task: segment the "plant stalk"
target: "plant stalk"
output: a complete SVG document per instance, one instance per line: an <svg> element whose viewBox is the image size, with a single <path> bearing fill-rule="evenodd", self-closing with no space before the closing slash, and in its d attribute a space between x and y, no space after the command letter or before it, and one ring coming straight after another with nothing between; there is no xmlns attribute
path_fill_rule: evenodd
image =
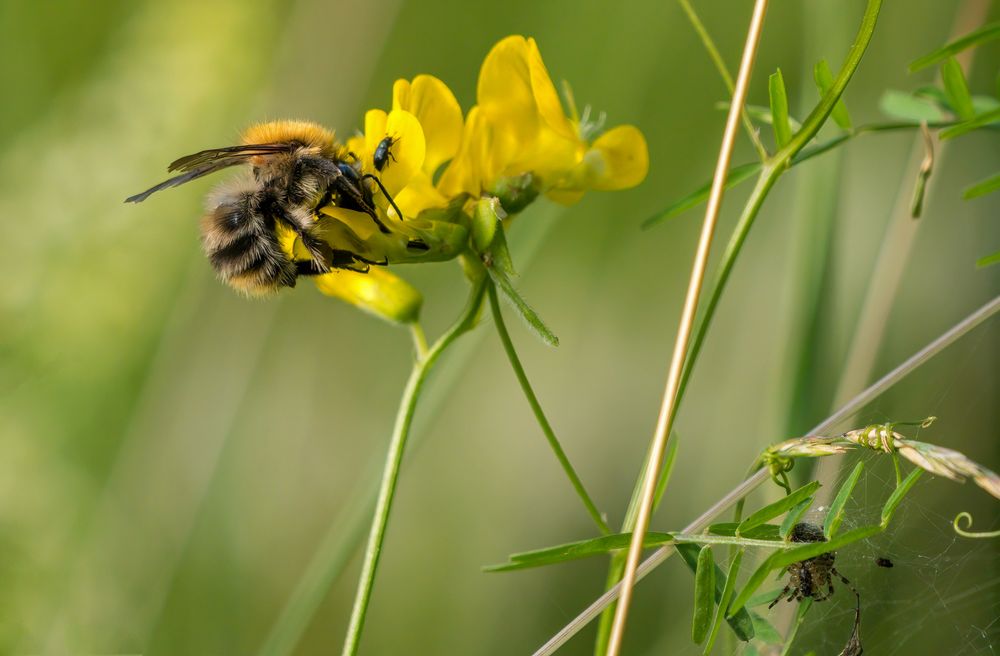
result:
<svg viewBox="0 0 1000 656"><path fill-rule="evenodd" d="M482 303L487 280L485 276L473 286L468 304L459 318L445 334L437 340L424 357L418 357L415 362L401 400L383 471L379 492L349 625L342 652L343 656L352 656L357 653L371 596L403 455L419 396L428 374L439 357L456 339L474 326Z"/></svg>
<svg viewBox="0 0 1000 656"><path fill-rule="evenodd" d="M487 287L490 306L497 332L514 373L538 423L560 465L599 531L604 535L610 535L612 531L586 490L582 482L564 451L551 426L531 386L503 320L495 284L490 282Z"/></svg>

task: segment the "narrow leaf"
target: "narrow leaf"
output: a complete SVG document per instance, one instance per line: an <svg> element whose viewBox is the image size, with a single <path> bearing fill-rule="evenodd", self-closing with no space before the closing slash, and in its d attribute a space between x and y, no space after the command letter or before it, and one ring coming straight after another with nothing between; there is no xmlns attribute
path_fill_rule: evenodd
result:
<svg viewBox="0 0 1000 656"><path fill-rule="evenodd" d="M551 346L558 346L559 340L551 330L546 326L535 312L519 294L513 286L506 274L495 267L487 267L489 275L503 295L526 323L545 343Z"/></svg>
<svg viewBox="0 0 1000 656"><path fill-rule="evenodd" d="M780 656L787 656L790 652L792 646L793 646L795 638L806 616L812 605L813 601L812 597L806 597L799 602L794 622L788 634L785 639L785 644Z"/></svg>
<svg viewBox="0 0 1000 656"><path fill-rule="evenodd" d="M841 485L824 519L823 526L823 532L827 539L832 539L835 535L843 518L844 510L846 504L864 468L864 463L860 460L856 465L852 472L844 481Z"/></svg>
<svg viewBox="0 0 1000 656"><path fill-rule="evenodd" d="M754 636L753 623L747 610L743 609L726 618L731 628L740 640L745 642L751 640ZM692 572L696 571L698 557L700 553L700 548L692 544L676 544L675 549L685 563ZM716 566L716 591L715 598L717 602L721 601L723 591L721 587L725 574Z"/></svg>
<svg viewBox="0 0 1000 656"><path fill-rule="evenodd" d="M1000 263L1000 250L992 255L986 256L977 260L976 264L977 268L982 268L996 264Z"/></svg>
<svg viewBox="0 0 1000 656"><path fill-rule="evenodd" d="M776 552L767 558L750 577L745 585L729 609L730 614L738 612L773 571L785 568L790 565L837 549L880 532L883 529L879 526L868 526L851 530L832 540L824 542L808 543L790 550Z"/></svg>
<svg viewBox="0 0 1000 656"><path fill-rule="evenodd" d="M762 524L741 532L741 536L746 538L753 539L781 541L779 526L772 524ZM711 534L723 536L735 536L738 527L741 525L735 522L724 522L710 525L707 530Z"/></svg>
<svg viewBox="0 0 1000 656"><path fill-rule="evenodd" d="M773 126L773 117L770 108L759 105L745 104L744 109L748 116L755 122L767 125ZM801 127L801 122L789 113L788 121L793 133L798 131ZM716 103L716 109L728 111L729 107L729 102Z"/></svg>
<svg viewBox="0 0 1000 656"><path fill-rule="evenodd" d="M749 529L762 524L784 513L814 493L820 486L819 481L812 481L775 502L767 505L750 515L742 521L736 531L737 535L741 535Z"/></svg>
<svg viewBox="0 0 1000 656"><path fill-rule="evenodd" d="M886 90L880 100L879 105L882 112L891 117L902 120L918 122L923 121L930 123L945 121L945 114L935 103L925 98L918 97L908 93L894 90Z"/></svg>
<svg viewBox="0 0 1000 656"><path fill-rule="evenodd" d="M735 588L735 584L738 577L742 560L744 554L744 550L740 549L736 553L731 562L725 581L721 597L718 602L712 624L712 629L703 652L703 656L708 656L711 652L721 624L725 616L728 605L731 600Z"/></svg>
<svg viewBox="0 0 1000 656"><path fill-rule="evenodd" d="M629 547L632 533L623 533L568 543L536 550L512 554L509 558L509 562L482 567L484 572L500 572L531 568L575 560L606 553ZM644 541L644 547L660 546L673 540L670 533L648 532Z"/></svg>
<svg viewBox="0 0 1000 656"><path fill-rule="evenodd" d="M692 625L692 640L697 644L701 644L705 639L709 630L715 604L715 572L716 568L711 547L705 546L700 550L697 560L695 576L695 588L694 609Z"/></svg>
<svg viewBox="0 0 1000 656"><path fill-rule="evenodd" d="M976 198L1000 190L1000 173L989 178L965 189L963 193L963 199L969 199Z"/></svg>
<svg viewBox="0 0 1000 656"><path fill-rule="evenodd" d="M711 180L691 193L675 202L658 213L643 221L642 228L648 228L660 222L674 217L707 201L711 186ZM729 189L759 172L761 165L758 161L733 167L729 172L725 189Z"/></svg>
<svg viewBox="0 0 1000 656"><path fill-rule="evenodd" d="M881 517L881 525L883 529L888 525L896 509L906 494L913 486L924 471L919 468L915 468L896 488L890 496L883 507Z"/></svg>
<svg viewBox="0 0 1000 656"><path fill-rule="evenodd" d="M826 95L833 85L833 77L832 72L826 60L822 59L814 66L814 79L821 97ZM831 116L838 126L844 130L849 131L852 129L852 122L842 96L840 97L831 112Z"/></svg>
<svg viewBox="0 0 1000 656"><path fill-rule="evenodd" d="M778 645L782 644L784 640L776 628L765 618L757 613L750 613L754 627L756 639L769 644Z"/></svg>
<svg viewBox="0 0 1000 656"><path fill-rule="evenodd" d="M1000 121L1000 107L982 114L977 115L968 120L941 131L940 136L941 139L948 139L965 134L969 132L983 127L995 122Z"/></svg>
<svg viewBox="0 0 1000 656"><path fill-rule="evenodd" d="M945 91L949 102L958 117L964 120L971 119L975 114L974 108L966 79L961 67L957 60L952 57L945 60L941 67L941 73Z"/></svg>
<svg viewBox="0 0 1000 656"><path fill-rule="evenodd" d="M909 67L910 73L915 72L944 60L966 49L980 45L994 39L1000 38L1000 21L986 25L964 36L959 38L932 52L912 62Z"/></svg>
<svg viewBox="0 0 1000 656"><path fill-rule="evenodd" d="M804 513L809 509L814 499L809 497L798 504L788 512L780 527L779 535L783 539L787 539L793 528L799 521Z"/></svg>
<svg viewBox="0 0 1000 656"><path fill-rule="evenodd" d="M788 107L788 101L783 77L780 68L769 77L769 93L771 113L773 121L773 131L777 148L781 149L791 140L792 134L789 122Z"/></svg>

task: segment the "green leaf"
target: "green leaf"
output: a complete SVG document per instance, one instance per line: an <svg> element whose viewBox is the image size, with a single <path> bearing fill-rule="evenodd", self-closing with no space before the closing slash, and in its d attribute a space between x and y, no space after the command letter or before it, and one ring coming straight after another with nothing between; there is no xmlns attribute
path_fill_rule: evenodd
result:
<svg viewBox="0 0 1000 656"><path fill-rule="evenodd" d="M763 524L765 525L756 526L742 532L742 537L753 539L780 541L781 539L778 526L773 524ZM726 536L736 536L736 531L740 524L735 522L724 522L710 525L708 528L708 532L715 535Z"/></svg>
<svg viewBox="0 0 1000 656"><path fill-rule="evenodd" d="M746 603L746 608L753 608L762 605L769 604L777 598L781 592L782 588L774 588L774 589L761 593L754 594Z"/></svg>
<svg viewBox="0 0 1000 656"><path fill-rule="evenodd" d="M802 515L806 512L813 502L813 498L809 497L798 504L790 510L781 524L779 534L782 539L787 539L795 525L798 523Z"/></svg>
<svg viewBox="0 0 1000 656"><path fill-rule="evenodd" d="M832 539L835 535L843 518L844 508L864 468L864 463L860 460L856 465L852 472L844 481L840 487L824 519L823 526L823 532L827 539Z"/></svg>
<svg viewBox="0 0 1000 656"><path fill-rule="evenodd" d="M741 641L750 641L754 636L753 624L748 612L744 609L726 618L731 628ZM700 553L700 548L692 544L676 544L675 549L685 563L692 572L696 572L697 566L697 560ZM721 601L723 592L722 587L725 574L716 566L716 572L715 576L716 586L715 598L717 602Z"/></svg>
<svg viewBox="0 0 1000 656"><path fill-rule="evenodd" d="M952 57L945 60L941 67L941 73L945 91L949 102L958 117L964 120L971 119L975 114L974 108L966 79L961 67L957 60Z"/></svg>
<svg viewBox="0 0 1000 656"><path fill-rule="evenodd" d="M669 206L660 212L643 221L642 228L648 228L660 222L678 215L707 201L711 186L711 180L694 191ZM760 162L752 162L731 168L727 177L726 188L727 190L758 173L761 167Z"/></svg>
<svg viewBox="0 0 1000 656"><path fill-rule="evenodd" d="M629 547L632 533L622 533L568 543L536 550L512 554L509 558L509 562L482 567L484 572L500 572L531 568L571 561L602 554ZM644 541L644 547L660 546L673 540L672 535L668 533L648 532Z"/></svg>
<svg viewBox="0 0 1000 656"><path fill-rule="evenodd" d="M969 48L977 46L994 39L1000 38L1000 21L986 25L964 36L957 39L934 51L912 62L908 68L911 73L935 64Z"/></svg>
<svg viewBox="0 0 1000 656"><path fill-rule="evenodd" d="M868 526L851 530L832 540L824 542L807 543L793 549L776 552L767 558L749 578L747 582L729 609L730 615L742 609L753 594L764 582L772 571L785 568L790 565L837 549L880 532L883 528L879 526Z"/></svg>
<svg viewBox="0 0 1000 656"><path fill-rule="evenodd" d="M941 131L940 136L941 139L948 139L965 134L969 132L983 127L995 122L1000 121L1000 107L982 114L975 115L970 119L959 124Z"/></svg>
<svg viewBox="0 0 1000 656"><path fill-rule="evenodd" d="M915 96L901 91L888 90L883 93L879 103L881 111L887 115L901 120L918 122L923 121L930 123L945 121L945 114L937 105L928 99Z"/></svg>
<svg viewBox="0 0 1000 656"><path fill-rule="evenodd" d="M559 341L555 334L549 329L535 312L520 295L513 286L506 274L497 268L492 266L487 268L488 273L504 297L532 330L539 336L542 341L551 346L558 346Z"/></svg>
<svg viewBox="0 0 1000 656"><path fill-rule="evenodd" d="M692 640L697 644L701 644L705 639L709 630L715 603L714 597L716 584L715 577L716 568L711 547L707 545L701 548L697 560L695 576L695 590L694 609L692 625Z"/></svg>
<svg viewBox="0 0 1000 656"><path fill-rule="evenodd" d="M1000 251L999 251L991 255L986 256L977 260L976 264L977 268L982 268L996 264L1000 263Z"/></svg>
<svg viewBox="0 0 1000 656"><path fill-rule="evenodd" d="M773 131L777 148L781 149L791 140L792 134L789 122L788 107L788 101L783 77L780 68L769 77L769 91L770 105L773 122Z"/></svg>
<svg viewBox="0 0 1000 656"><path fill-rule="evenodd" d="M766 619L758 613L750 613L754 628L756 639L769 644L779 645L783 643L784 639L775 627Z"/></svg>
<svg viewBox="0 0 1000 656"><path fill-rule="evenodd" d="M737 529L736 534L741 535L749 529L762 524L784 513L812 495L820 486L819 481L812 481L775 502L768 505L755 512L742 521Z"/></svg>
<svg viewBox="0 0 1000 656"><path fill-rule="evenodd" d="M912 488L923 472L921 468L915 468L896 488L890 496L883 507L881 517L881 524L882 528L887 527L896 509L908 491Z"/></svg>
<svg viewBox="0 0 1000 656"><path fill-rule="evenodd" d="M725 581L721 597L718 602L712 624L712 629L703 652L703 656L708 656L711 652L721 624L726 614L726 610L731 599L739 573L742 560L744 554L744 550L740 549L736 553L731 562Z"/></svg>
<svg viewBox="0 0 1000 656"><path fill-rule="evenodd" d="M963 198L968 200L989 194L994 192L1000 190L1000 173L973 185L965 189L963 193Z"/></svg>
<svg viewBox="0 0 1000 656"><path fill-rule="evenodd" d="M832 72L826 60L822 59L814 66L814 79L821 97L826 95L833 85L833 77ZM831 112L831 116L838 126L844 130L849 131L852 129L852 122L842 96L840 97Z"/></svg>
<svg viewBox="0 0 1000 656"><path fill-rule="evenodd" d="M753 121L772 126L774 123L772 114L770 108L758 105L748 104L743 106L745 111ZM798 131L801 127L801 123L796 118L789 114L788 118L789 124L793 133ZM728 111L729 107L729 102L716 103L716 109Z"/></svg>

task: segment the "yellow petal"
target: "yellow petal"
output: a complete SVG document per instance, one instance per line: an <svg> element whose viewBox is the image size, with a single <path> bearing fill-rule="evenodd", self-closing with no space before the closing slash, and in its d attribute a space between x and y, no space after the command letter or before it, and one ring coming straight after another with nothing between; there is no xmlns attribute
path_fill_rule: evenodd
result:
<svg viewBox="0 0 1000 656"><path fill-rule="evenodd" d="M506 38L497 43L488 54L480 70L477 88L477 104L496 121L503 120L505 130L510 130L515 141L526 145L535 137L539 122L538 110L533 93L529 63L529 43L523 36L515 35Z"/></svg>
<svg viewBox="0 0 1000 656"><path fill-rule="evenodd" d="M600 170L595 171L596 175L593 188L600 190L615 190L633 187L642 182L647 174L649 165L647 144L642 132L632 125L622 125L607 131L594 142L589 155L596 152L600 154Z"/></svg>
<svg viewBox="0 0 1000 656"><path fill-rule="evenodd" d="M402 109L408 111L416 117L423 129L426 142L426 153L423 169L428 175L433 176L439 166L454 157L461 141L463 124L461 108L450 89L438 78L428 75L417 75L411 84L401 84L406 80L399 80L394 87L393 109Z"/></svg>
<svg viewBox="0 0 1000 656"><path fill-rule="evenodd" d="M423 129L414 115L404 110L393 110L388 115L382 138L391 137L394 141L391 151L392 157L383 169L379 176L388 193L394 196L405 187L414 174L421 170L425 159L426 147Z"/></svg>
<svg viewBox="0 0 1000 656"><path fill-rule="evenodd" d="M431 208L442 208L448 206L448 199L434 185L429 175L424 172L418 172L410 180L405 188L393 198L407 219L416 217L425 210Z"/></svg>
<svg viewBox="0 0 1000 656"><path fill-rule="evenodd" d="M577 139L577 131L565 114L557 92L543 61L536 42L530 37L527 41L527 61L529 68L531 88L538 111L548 126L561 136L567 139Z"/></svg>
<svg viewBox="0 0 1000 656"><path fill-rule="evenodd" d="M378 109L374 109L366 111L364 122L364 132L365 144L363 149L364 153L355 153L362 157L366 169L371 170L372 166L371 157L379 143L386 134L387 114L385 111Z"/></svg>
<svg viewBox="0 0 1000 656"><path fill-rule="evenodd" d="M501 165L501 161L512 149L504 147L505 141L498 142L494 139L495 131L482 108L475 106L467 115L463 132L463 136L458 153L445 170L438 183L438 189L448 198L464 193L478 197L484 189L495 180Z"/></svg>
<svg viewBox="0 0 1000 656"><path fill-rule="evenodd" d="M337 270L314 277L315 284L322 293L341 299L387 321L398 323L411 323L418 318L422 302L422 297L419 291L407 282L382 268L372 267L367 274L346 270Z"/></svg>

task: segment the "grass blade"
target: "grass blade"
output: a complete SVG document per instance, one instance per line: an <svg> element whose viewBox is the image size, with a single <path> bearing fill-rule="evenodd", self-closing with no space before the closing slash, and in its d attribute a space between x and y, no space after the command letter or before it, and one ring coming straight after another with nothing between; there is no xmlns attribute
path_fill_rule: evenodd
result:
<svg viewBox="0 0 1000 656"><path fill-rule="evenodd" d="M612 535L572 542L536 550L510 554L508 562L482 567L483 572L500 572L531 568L566 562L603 554L628 547L632 533L621 533ZM671 533L648 532L644 543L645 547L659 546L674 540Z"/></svg>
<svg viewBox="0 0 1000 656"><path fill-rule="evenodd" d="M782 539L787 539L795 525L797 524L802 516L809 508L813 502L813 498L809 497L798 504L790 510L781 524L779 534Z"/></svg>
<svg viewBox="0 0 1000 656"><path fill-rule="evenodd" d="M718 603L712 625L712 629L702 655L707 656L711 652L720 627L735 588L736 580L739 574L741 563L745 550L739 549L732 559ZM718 571L716 578L718 580Z"/></svg>
<svg viewBox="0 0 1000 656"><path fill-rule="evenodd" d="M777 501L767 505L747 517L737 528L736 535L742 535L745 531L762 524L786 512L813 494L820 486L819 481L812 481Z"/></svg>
<svg viewBox="0 0 1000 656"><path fill-rule="evenodd" d="M967 200L979 197L1000 190L1000 173L989 178L965 189L963 193L963 198Z"/></svg>
<svg viewBox="0 0 1000 656"><path fill-rule="evenodd" d="M1000 121L1000 108L997 108L975 116L970 119L959 124L941 131L940 136L941 139L948 139L962 135L995 122Z"/></svg>
<svg viewBox="0 0 1000 656"><path fill-rule="evenodd" d="M833 75L828 63L825 59L821 59L814 67L814 80L821 96L823 96L833 87ZM837 100L831 113L831 117L840 128L846 131L852 131L852 121L842 97Z"/></svg>
<svg viewBox="0 0 1000 656"><path fill-rule="evenodd" d="M663 221L674 217L707 201L710 192L711 180L686 196L675 202L660 212L644 220L640 227L645 229ZM727 190L758 173L761 167L760 162L753 162L731 168L728 175L726 185Z"/></svg>
<svg viewBox="0 0 1000 656"><path fill-rule="evenodd" d="M842 520L844 508L864 468L864 463L859 461L852 472L845 480L842 484L824 519L823 526L823 532L828 540L834 537Z"/></svg>
<svg viewBox="0 0 1000 656"><path fill-rule="evenodd" d="M915 72L951 57L969 48L977 46L1000 37L1000 22L995 22L986 25L964 36L957 39L934 51L916 60L909 65L909 72Z"/></svg>
<svg viewBox="0 0 1000 656"><path fill-rule="evenodd" d="M916 467L896 488L884 505L881 516L881 527L884 529L889 523L896 509L906 494L913 486L922 474L924 470Z"/></svg>
<svg viewBox="0 0 1000 656"><path fill-rule="evenodd" d="M716 581L715 572L716 568L712 550L710 545L703 546L698 554L695 574L694 605L692 628L692 639L695 644L701 644L707 636L715 606L715 596Z"/></svg>
<svg viewBox="0 0 1000 656"><path fill-rule="evenodd" d="M792 134L789 121L787 93L780 68L769 77L769 93L773 130L777 148L781 149L791 140Z"/></svg>
<svg viewBox="0 0 1000 656"><path fill-rule="evenodd" d="M945 91L950 105L958 116L964 120L973 118L975 113L966 78L958 61L952 57L945 60L941 67L941 73Z"/></svg>
<svg viewBox="0 0 1000 656"><path fill-rule="evenodd" d="M558 346L559 342L557 337L544 323L537 314L518 293L506 274L494 267L487 267L491 279L512 307L543 342L550 346Z"/></svg>
<svg viewBox="0 0 1000 656"><path fill-rule="evenodd" d="M999 251L991 255L986 256L977 260L976 264L977 268L982 268L996 264L1000 262L1000 251Z"/></svg>
<svg viewBox="0 0 1000 656"><path fill-rule="evenodd" d="M748 612L744 609L726 618L731 628L740 640L745 641L751 640L755 636L752 620ZM700 550L695 544L677 544L674 548L691 571L696 572L697 560ZM723 592L721 585L726 576L716 564L716 592L715 597L716 601L721 602Z"/></svg>

